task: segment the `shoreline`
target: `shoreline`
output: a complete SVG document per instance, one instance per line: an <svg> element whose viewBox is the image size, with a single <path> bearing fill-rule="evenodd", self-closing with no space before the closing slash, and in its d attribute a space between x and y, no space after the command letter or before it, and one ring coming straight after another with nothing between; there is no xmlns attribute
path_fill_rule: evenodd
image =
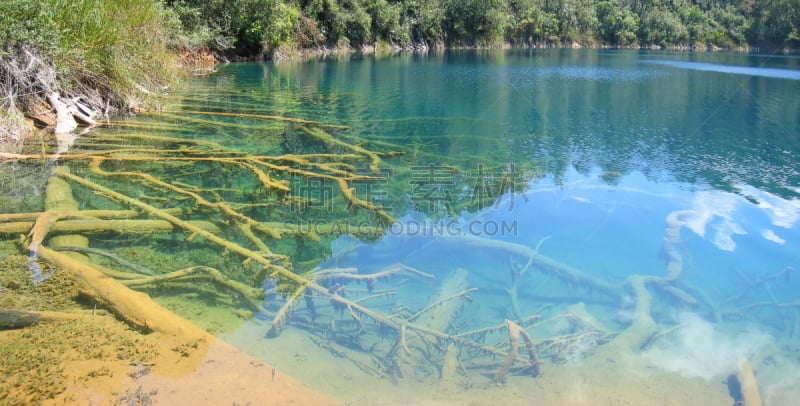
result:
<svg viewBox="0 0 800 406"><path fill-rule="evenodd" d="M264 53L247 57L227 56L207 49L174 51L175 68L178 73L189 76L213 74L219 64L243 62L268 62L279 64L304 62L316 59L352 57L356 55L380 57L409 53L420 53L427 54L463 50L476 50L495 51L513 49L527 50L538 49L594 49L613 50L716 53L799 56L800 49L786 48L766 48L749 46L726 48L709 45L704 47L681 45L664 46L652 45L630 45L624 46L577 41L570 43L560 43L550 42L519 45L507 42L501 44L469 46L447 46L442 43L432 43L422 42L404 46L382 42L377 42L357 47L349 46L304 48L298 49L285 46L272 50L270 54ZM39 138L51 139L61 133L71 133L81 131L94 125L97 116L107 117L111 114L127 113L132 114L152 108L140 95L127 94L122 96L131 103L130 108L124 111L102 111L97 102L90 105L79 104L74 114L58 113L67 108L58 105L57 99L52 101L45 97L29 96L25 106L0 113L0 152L16 153ZM158 100L161 95L140 89L148 99ZM58 130L62 126L61 119L69 120L68 131ZM91 100L98 95L90 95ZM106 99L105 104L109 105L110 101ZM74 125L75 117L79 123ZM77 100L82 96L71 98Z"/></svg>
<svg viewBox="0 0 800 406"><path fill-rule="evenodd" d="M622 45L602 44L594 42L575 42L569 43L551 43L517 44L506 42L493 45L462 45L448 46L438 43L430 44L422 42L405 46L380 42L354 47L350 46L305 48L296 49L278 48L270 54L255 55L251 57L241 57L229 56L217 61L221 63L236 62L262 62L269 61L279 63L309 60L315 58L333 56L344 56L357 54L366 55L391 55L403 53L431 53L460 50L551 49L595 49L618 50L716 53L769 54L800 55L800 49L788 48L776 48L756 47L747 45L738 47L721 47L711 44L705 46L691 45L671 45L667 46L653 45Z"/></svg>

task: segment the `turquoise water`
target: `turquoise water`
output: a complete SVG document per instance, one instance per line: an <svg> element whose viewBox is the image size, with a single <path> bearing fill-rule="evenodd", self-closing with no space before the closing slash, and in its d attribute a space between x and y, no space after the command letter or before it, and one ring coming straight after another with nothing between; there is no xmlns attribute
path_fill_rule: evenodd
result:
<svg viewBox="0 0 800 406"><path fill-rule="evenodd" d="M504 50L322 59L293 64L232 64L207 77L192 78L163 102L163 114L141 115L122 125L96 130L77 143L74 152L122 146L113 136L145 135L193 140L128 138L125 147L165 148L172 157L208 147L205 142L254 156L304 156L315 162L339 162L327 167L280 158L264 172L289 186L290 192L266 191L248 168L227 162L183 163L108 159L106 171L148 171L171 185L199 192L210 201L223 202L253 220L294 229L281 238L259 235L295 272L312 274L324 291L301 290L286 319L274 323L295 288L235 259L202 239L187 244L185 234L159 234L149 238L106 236L93 243L119 253L138 246L139 259L152 249L151 267L205 262L238 280L268 289L268 297L239 331L226 333L226 339L342 402L357 404L409 404L425 401L458 404L522 404L535 397L542 404L731 404L740 397L733 379L738 357L749 358L767 405L788 405L800 386L800 308L798 300L800 253L800 59L793 56L593 50ZM82 169L79 160L72 170L161 208L192 208L196 203L161 186L119 183ZM541 362L541 376L533 377L523 341L511 369L501 374L504 355L511 351L505 320L515 321L530 334ZM245 247L253 244L239 231L224 227L239 220L211 209L184 213L190 219L212 220L224 228L220 235ZM629 343L642 321L643 296L633 288L637 277L648 276L646 315L653 329ZM392 219L343 198L339 184L320 174L344 176L357 199L383 209ZM75 188L85 208L112 208L88 190ZM446 376L450 343L457 350L455 371ZM392 274L369 282L348 277L388 271ZM355 304L380 314L385 321L376 321ZM402 323L411 323L450 337L433 334ZM365 150L381 154L377 166ZM341 294L352 306L330 299ZM309 137L311 130L335 139ZM276 116L315 122L285 121Z"/></svg>
<svg viewBox="0 0 800 406"><path fill-rule="evenodd" d="M651 284L654 303L651 312L660 332L678 329L642 346L639 354L658 369L706 382L709 388L737 399L737 389L718 385L736 370L734 359L742 356L757 359L762 394L770 404L788 404L787 385L797 379L798 320L797 301L800 232L796 224L800 210L800 59L794 57L621 51L511 50L503 52L462 51L439 54L315 61L289 66L231 66L209 81L261 82L267 93L278 90L295 94L291 108L300 117L351 126L349 132L368 142L389 142L418 152L387 172L392 187L364 194L388 206L399 220L379 240L364 242L345 235L332 242L332 257L319 264L320 269L354 267L367 274L401 263L446 279L458 267L469 271L469 286L477 288L466 309L454 316L450 328L456 332L494 325L505 319L518 320L532 314L554 317L579 302L612 331L623 332L631 321L635 299L626 286L618 297L534 267L520 278L516 311L507 293L513 268L526 260L502 247L482 246L476 240L502 241L529 247L599 282L625 287L629 275L665 276L669 257L664 248L671 244L681 260L681 274L671 285L694 297L688 304ZM437 286L410 279L378 286L406 288L376 307L388 314L399 305L419 308L436 297ZM580 363L592 357L594 349L549 355L555 365ZM543 327L530 329L536 340L575 333L567 326ZM677 240L666 242L667 217L685 210ZM343 345L368 353L381 346L364 339ZM465 204L478 196L492 200L479 208ZM502 347L507 337L500 333L485 342ZM427 370L416 382L436 382L435 373ZM285 100L265 110L282 113ZM391 379L407 384L410 379L387 372ZM465 372L475 383L484 381Z"/></svg>

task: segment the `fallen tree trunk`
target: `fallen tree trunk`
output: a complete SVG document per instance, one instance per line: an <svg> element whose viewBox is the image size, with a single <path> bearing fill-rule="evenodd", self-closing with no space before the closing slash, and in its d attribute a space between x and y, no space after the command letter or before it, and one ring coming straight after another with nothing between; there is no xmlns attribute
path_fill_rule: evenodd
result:
<svg viewBox="0 0 800 406"><path fill-rule="evenodd" d="M62 220L57 222L49 229L49 233L72 233L115 232L129 234L166 233L181 231L182 230L166 220ZM0 224L0 234L15 234L26 233L35 223L27 220L22 222L16 222ZM208 221L187 221L191 224L206 231L217 234L221 232L221 229L213 223Z"/></svg>
<svg viewBox="0 0 800 406"><path fill-rule="evenodd" d="M33 235L37 232L35 224L31 231L31 244L28 248L31 254L29 264L34 280L40 281L46 279L45 275L37 275L38 267L33 260L38 254L38 249L47 231L47 227L57 223L60 218L59 213L62 211L77 211L80 207L74 198L72 189L69 183L64 179L52 176L48 180L45 195L45 207L46 211L37 219L36 224L41 219L45 220L45 229L39 230L42 234L39 236ZM87 237L79 234L63 234L50 238L49 243L52 247L65 246L88 247L90 242ZM88 260L88 257L80 253L71 253L70 255L81 260ZM53 221L46 221L49 217ZM62 170L66 171L69 169L63 168Z"/></svg>
<svg viewBox="0 0 800 406"><path fill-rule="evenodd" d="M134 219L142 215L142 211L136 210L77 210L73 211L64 211L63 214L68 217L86 217L100 219ZM34 221L44 212L29 212L27 213L14 213L0 214L0 222L15 222ZM192 212L190 210L179 208L167 208L162 210L165 212L176 215L185 212Z"/></svg>
<svg viewBox="0 0 800 406"><path fill-rule="evenodd" d="M415 318L415 325L424 328L436 331L446 331L455 318L462 310L464 301L460 299L450 300L457 294L466 290L468 272L463 269L457 269L448 278L444 280L437 294L421 314L413 316L409 321ZM396 357L392 364L397 366L398 372L401 378L424 375L419 373L420 370L434 370L431 375L438 375L445 379L452 379L452 371L448 372L444 366L446 358L433 357L427 339L418 334L410 335L408 329L402 329L395 348L391 356ZM456 353L451 352L450 357L457 357Z"/></svg>
<svg viewBox="0 0 800 406"><path fill-rule="evenodd" d="M146 294L133 291L114 279L105 275L100 266L88 263L40 245L38 252L40 257L68 273L81 287L81 293L107 308L113 313L135 327L146 332L158 332L169 335L189 338L204 339L211 338L208 333L191 323L158 305Z"/></svg>
<svg viewBox="0 0 800 406"><path fill-rule="evenodd" d="M74 118L84 124L91 126L98 125L93 116L97 113L87 106L81 103L79 98L68 99L68 107Z"/></svg>

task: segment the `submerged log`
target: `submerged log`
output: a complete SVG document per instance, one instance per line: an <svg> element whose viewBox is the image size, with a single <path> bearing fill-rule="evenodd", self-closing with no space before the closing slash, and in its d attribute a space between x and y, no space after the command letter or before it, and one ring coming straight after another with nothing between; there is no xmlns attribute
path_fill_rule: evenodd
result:
<svg viewBox="0 0 800 406"><path fill-rule="evenodd" d="M415 325L425 329L442 332L447 330L455 318L462 311L464 300L448 300L460 292L464 292L467 287L467 271L459 268L443 281L437 294L426 307L427 311L416 316ZM398 367L401 377L419 376L419 369L434 369L444 378L450 378L453 373L446 371L442 372L445 361L453 365L453 360L442 359L437 356L434 360L429 350L429 345L421 335L417 334L411 335L407 333L408 329L403 329L398 340L398 351L394 351L395 360L394 364ZM456 354L451 352L451 358Z"/></svg>
<svg viewBox="0 0 800 406"><path fill-rule="evenodd" d="M40 257L68 273L75 280L79 283L81 293L104 306L119 317L140 330L147 332L158 332L169 335L192 339L199 339L206 340L210 336L205 331L157 304L146 294L133 291L119 282L105 275L102 271L100 266L88 263L42 246L38 250Z"/></svg>
<svg viewBox="0 0 800 406"><path fill-rule="evenodd" d="M45 205L46 210L41 217L49 217L55 213L54 218L55 223L49 224L50 228L61 218L59 213L69 211L76 211L79 209L77 201L73 197L72 187L66 180L56 177L50 177L46 188ZM51 237L49 243L51 247L65 246L88 247L89 242L87 237L77 234L67 234ZM80 259L87 260L86 256L79 253L73 253L72 255ZM38 237L42 239L48 230L42 230L42 235ZM35 255L37 251L35 246L30 251ZM37 245L40 241L34 239L33 243ZM66 167L61 169L67 171ZM35 222L39 224L39 219Z"/></svg>
<svg viewBox="0 0 800 406"><path fill-rule="evenodd" d="M762 406L763 403L759 391L753 370L747 358L745 357L740 357L737 362L738 369L737 376L740 386L742 402L742 406Z"/></svg>
<svg viewBox="0 0 800 406"><path fill-rule="evenodd" d="M182 231L166 220L102 220L96 219L94 220L61 220L52 225L49 229L48 233L86 233L115 232L126 234L168 233ZM16 234L25 233L35 224L29 221L20 221L0 224L0 234ZM218 234L222 231L217 225L208 221L187 221L192 225L212 233Z"/></svg>
<svg viewBox="0 0 800 406"><path fill-rule="evenodd" d="M452 381L455 377L458 364L458 355L459 355L457 347L452 343L450 343L447 348L442 365L440 374L440 378L442 382L447 382Z"/></svg>
<svg viewBox="0 0 800 406"><path fill-rule="evenodd" d="M615 340L607 347L612 348L619 348L631 351L639 351L651 338L657 331L657 325L651 315L652 301L652 297L646 286L648 283L659 279L654 277L635 275L628 278L628 283L631 289L633 298L635 305L633 311L631 324L615 338ZM608 350L612 352L615 350Z"/></svg>
<svg viewBox="0 0 800 406"><path fill-rule="evenodd" d="M621 286L610 283L582 272L568 265L564 264L538 253L537 249L508 241L487 239L474 236L441 236L440 240L463 245L485 249L496 249L525 258L527 262L517 273L521 276L525 274L530 267L543 274L551 275L565 283L580 285L618 299L624 297L624 292Z"/></svg>

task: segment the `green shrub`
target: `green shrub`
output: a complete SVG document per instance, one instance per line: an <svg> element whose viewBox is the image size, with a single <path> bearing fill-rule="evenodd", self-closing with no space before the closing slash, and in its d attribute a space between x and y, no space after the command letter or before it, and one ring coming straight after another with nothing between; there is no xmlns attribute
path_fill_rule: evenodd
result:
<svg viewBox="0 0 800 406"><path fill-rule="evenodd" d="M126 105L131 94L140 93L144 89L155 89L166 82L171 75L172 58L166 46L170 36L165 12L160 2L155 0L5 0L0 3L0 43L5 58L15 58L23 49L41 56L44 61L57 67L57 87L68 93L95 93L110 100L120 106Z"/></svg>

